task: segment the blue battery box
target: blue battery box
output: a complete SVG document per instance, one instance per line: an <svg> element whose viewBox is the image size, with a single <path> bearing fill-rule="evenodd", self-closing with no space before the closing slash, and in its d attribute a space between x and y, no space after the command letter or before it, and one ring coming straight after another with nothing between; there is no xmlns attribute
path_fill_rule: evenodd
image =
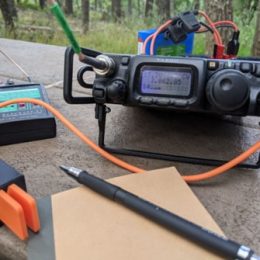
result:
<svg viewBox="0 0 260 260"><path fill-rule="evenodd" d="M156 55L173 56L183 55L188 56L192 54L193 48L194 37L194 33L192 33L188 34L186 39L183 41L177 44L173 43L174 42L170 39L165 39L164 34L164 33L160 33L157 37L155 44L155 48L154 52ZM150 29L148 30L143 30L138 32L138 54L141 54L144 41L148 37L156 31L156 29ZM145 54L149 55L150 53L150 46L151 42L150 40L146 47Z"/></svg>

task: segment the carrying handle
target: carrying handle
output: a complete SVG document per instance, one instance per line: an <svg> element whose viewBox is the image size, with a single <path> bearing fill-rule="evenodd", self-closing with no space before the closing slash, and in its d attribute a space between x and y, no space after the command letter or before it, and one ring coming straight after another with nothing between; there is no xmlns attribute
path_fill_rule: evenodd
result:
<svg viewBox="0 0 260 260"><path fill-rule="evenodd" d="M70 104L86 104L95 103L94 98L92 97L73 97L72 92L73 71L73 61L74 55L75 53L71 47L67 47L65 54L64 71L64 80L63 95L66 102ZM81 51L86 55L91 57L95 57L101 54L99 52L88 49L86 49L82 48Z"/></svg>
<svg viewBox="0 0 260 260"><path fill-rule="evenodd" d="M93 67L86 65L88 66L84 66L79 69L77 74L77 78L78 82L82 87L87 88L93 88L93 84L91 84L87 83L84 79L84 74L87 72L94 72Z"/></svg>

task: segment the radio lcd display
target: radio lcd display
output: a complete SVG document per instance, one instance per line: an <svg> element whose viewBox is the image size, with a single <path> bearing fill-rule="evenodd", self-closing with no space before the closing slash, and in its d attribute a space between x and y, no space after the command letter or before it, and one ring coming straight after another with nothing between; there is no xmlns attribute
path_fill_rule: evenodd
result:
<svg viewBox="0 0 260 260"><path fill-rule="evenodd" d="M155 66L144 66L141 70L141 75L140 90L142 94L158 95L177 96L187 97L191 94L192 73L192 69L190 68L171 67L171 68Z"/></svg>

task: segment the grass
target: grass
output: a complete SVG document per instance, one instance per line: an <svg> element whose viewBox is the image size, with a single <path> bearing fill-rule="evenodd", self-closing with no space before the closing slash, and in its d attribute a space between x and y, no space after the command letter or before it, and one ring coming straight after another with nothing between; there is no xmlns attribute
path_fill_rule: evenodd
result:
<svg viewBox="0 0 260 260"><path fill-rule="evenodd" d="M143 21L143 18L135 18L127 19L118 24L108 22L100 21L100 15L92 11L91 16L92 23L90 25L90 30L85 34L82 33L81 22L79 18L73 16L68 18L70 23L81 46L90 48L105 52L126 53L137 53L137 31L143 29L152 27L158 25L158 21ZM64 46L68 45L67 40L54 18L48 10L42 11L38 9L33 10L31 9L20 8L18 13L19 17L19 23L17 22L18 27L16 31L16 35L12 34L6 34L4 31L3 20L0 15L0 37L13 38L21 40ZM241 33L240 40L241 38L240 56L250 56L251 52L251 46L253 42L253 38L255 27L255 21L253 20L250 25L242 25L240 20L238 18L236 22L237 22L240 28ZM195 54L205 54L205 35L196 35L194 51ZM41 30L41 31L29 29L19 28L20 25L26 25L43 26L51 28L51 30Z"/></svg>
<svg viewBox="0 0 260 260"><path fill-rule="evenodd" d="M95 21L90 24L90 29L85 35L81 31L81 21L74 17L69 17L68 19L81 46L86 46L106 52L136 53L137 39L137 32L138 28L145 28L145 25L128 25L128 21L125 21L121 24L116 24L109 22ZM27 10L19 9L19 23L15 33L6 34L4 30L3 21L2 17L0 15L0 37L11 38L15 38L21 40L43 43L57 45L68 45L68 41L58 25L56 21L48 11L45 12L37 10ZM18 27L21 25L50 27L52 30L36 30L21 28Z"/></svg>

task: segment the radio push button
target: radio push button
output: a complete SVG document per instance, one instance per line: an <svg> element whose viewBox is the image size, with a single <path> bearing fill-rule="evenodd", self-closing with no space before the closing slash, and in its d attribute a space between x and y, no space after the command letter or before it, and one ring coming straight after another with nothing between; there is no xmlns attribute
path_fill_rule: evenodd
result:
<svg viewBox="0 0 260 260"><path fill-rule="evenodd" d="M260 77L260 64L256 64L255 66L255 70L253 74L257 77Z"/></svg>
<svg viewBox="0 0 260 260"><path fill-rule="evenodd" d="M153 98L149 97L141 97L140 100L141 105L142 104L151 105L153 104Z"/></svg>
<svg viewBox="0 0 260 260"><path fill-rule="evenodd" d="M241 64L237 62L235 64L235 68L236 70L240 70L240 66Z"/></svg>
<svg viewBox="0 0 260 260"><path fill-rule="evenodd" d="M230 60L226 62L225 61L224 68L227 69L234 69L235 67L235 63Z"/></svg>
<svg viewBox="0 0 260 260"><path fill-rule="evenodd" d="M242 72L247 73L252 72L253 68L253 65L250 63L246 63L244 62L240 64L240 69Z"/></svg>
<svg viewBox="0 0 260 260"><path fill-rule="evenodd" d="M166 98L160 98L156 100L156 104L160 106L168 106L170 104L170 100Z"/></svg>
<svg viewBox="0 0 260 260"><path fill-rule="evenodd" d="M208 61L208 65L207 63L208 67L209 70L214 70L218 69L219 65L219 62L217 61Z"/></svg>
<svg viewBox="0 0 260 260"><path fill-rule="evenodd" d="M129 64L130 58L128 56L124 56L123 58L122 56L121 63L121 64L126 66L127 65Z"/></svg>
<svg viewBox="0 0 260 260"><path fill-rule="evenodd" d="M188 105L188 101L186 100L175 100L174 103L175 106L178 107L184 107Z"/></svg>

